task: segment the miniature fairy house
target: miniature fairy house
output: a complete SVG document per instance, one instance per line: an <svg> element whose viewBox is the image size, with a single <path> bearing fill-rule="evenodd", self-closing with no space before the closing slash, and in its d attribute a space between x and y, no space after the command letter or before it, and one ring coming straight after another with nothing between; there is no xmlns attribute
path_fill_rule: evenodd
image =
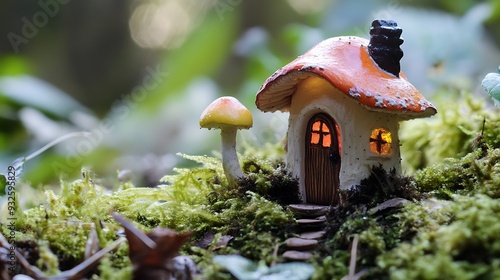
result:
<svg viewBox="0 0 500 280"><path fill-rule="evenodd" d="M261 111L268 112L280 111L289 112L289 123L286 146L287 151L286 162L292 174L299 178L301 195L304 203L326 205L339 203L339 190L353 187L369 176L371 167L379 164L385 169L401 172L399 142L398 135L399 121L430 116L436 113L435 107L422 96L400 71L399 61L403 55L400 45L404 42L400 37L402 31L394 21L375 20L370 30L371 40L352 36L331 38L321 42L268 78L256 95L256 105Z"/></svg>

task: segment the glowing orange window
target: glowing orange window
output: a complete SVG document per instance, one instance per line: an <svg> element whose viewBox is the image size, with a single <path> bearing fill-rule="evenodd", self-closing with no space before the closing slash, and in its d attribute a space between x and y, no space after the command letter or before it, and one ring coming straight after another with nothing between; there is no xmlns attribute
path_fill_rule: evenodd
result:
<svg viewBox="0 0 500 280"><path fill-rule="evenodd" d="M390 155L392 152L392 137L391 132L383 128L377 128L372 130L370 138L370 151L376 154L383 155Z"/></svg>
<svg viewBox="0 0 500 280"><path fill-rule="evenodd" d="M327 125L320 120L316 120L313 124L311 130L311 144L316 145L320 145L324 147L330 147L332 142L330 129L329 129Z"/></svg>

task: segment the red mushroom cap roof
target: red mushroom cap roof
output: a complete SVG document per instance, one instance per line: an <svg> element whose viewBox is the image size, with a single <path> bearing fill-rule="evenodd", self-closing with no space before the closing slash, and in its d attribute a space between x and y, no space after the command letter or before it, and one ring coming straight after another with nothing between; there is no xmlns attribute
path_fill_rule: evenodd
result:
<svg viewBox="0 0 500 280"><path fill-rule="evenodd" d="M419 91L407 80L403 73L397 77L381 69L370 56L367 49L369 41L363 38L352 36L334 37L323 41L316 45L307 52L274 73L262 86L256 96L256 107L265 112L279 110L288 112L292 96L298 83L311 76L318 76L326 80L339 90L371 110L404 115L401 117L407 119L419 117L427 117L436 113L435 107L421 95Z"/></svg>

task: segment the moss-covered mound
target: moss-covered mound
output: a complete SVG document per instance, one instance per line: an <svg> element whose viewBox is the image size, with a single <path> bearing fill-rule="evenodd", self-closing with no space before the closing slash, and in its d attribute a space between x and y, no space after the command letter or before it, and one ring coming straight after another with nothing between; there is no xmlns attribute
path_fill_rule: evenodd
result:
<svg viewBox="0 0 500 280"><path fill-rule="evenodd" d="M485 154L480 150L469 154L459 160L451 160L425 169L418 173L415 180L408 178L394 178L389 174L381 175L380 171L375 172L367 182L376 178L383 177L386 184L372 184L359 186L356 190L347 194L348 204L333 209L329 216L328 240L324 243L316 258L317 270L316 279L339 279L347 274L353 236L359 235L359 243L357 249L357 271L373 279L499 279L500 251L500 202L498 195L500 184L496 183L500 176L499 149L488 149ZM368 192L375 190L371 196L359 196L365 188ZM394 198L392 200L380 203L380 195ZM415 193L415 197L407 196L402 199L404 194ZM395 185L389 182L398 182L404 185ZM395 197L395 192L399 192L399 198Z"/></svg>
<svg viewBox="0 0 500 280"><path fill-rule="evenodd" d="M48 275L54 275L60 271L69 269L83 261L86 243L92 229L96 229L101 247L105 247L118 238L117 233L121 228L109 215L113 211L133 221L139 229L149 232L155 227L165 227L181 232L192 231L194 236L189 243L184 246L183 253L191 255L197 260L202 268L211 265L211 256L214 249L223 254L240 254L248 258L265 260L268 264L278 259L272 253L276 244L282 243L289 233L295 222L291 213L282 206L288 202L297 202L297 181L287 173L278 157L259 159L245 157L244 164L248 176L242 179L242 187L231 188L227 183L219 159L203 156L180 155L186 158L198 162L202 166L188 169L175 169L177 174L167 176L162 179L163 184L155 188L137 188L128 183L121 184L116 190L110 191L98 186L90 176L90 172L84 173L84 178L70 183L61 182L60 192L45 191L46 202L38 207L28 209L18 215L16 223L17 246L32 264L37 266ZM108 255L94 273L104 279L126 279L130 277L131 270L126 243L121 245L118 250ZM217 246L219 236L230 236L230 243L223 246ZM288 186L294 192L284 197L278 194L279 190ZM218 269L205 269L208 274L218 275ZM8 232L7 223L2 222L1 230L4 234ZM202 238L207 245L199 245ZM206 236L216 235L207 241ZM18 273L23 271L18 267Z"/></svg>

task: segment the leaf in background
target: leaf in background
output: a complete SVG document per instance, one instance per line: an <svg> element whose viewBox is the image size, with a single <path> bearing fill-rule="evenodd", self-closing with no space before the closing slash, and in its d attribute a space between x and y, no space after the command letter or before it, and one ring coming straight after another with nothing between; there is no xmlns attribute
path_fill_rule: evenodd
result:
<svg viewBox="0 0 500 280"><path fill-rule="evenodd" d="M278 264L270 268L267 275L261 278L263 280L276 280L280 279L295 280L305 280L310 278L314 274L315 270L311 265L307 263L297 262L292 262L288 263Z"/></svg>
<svg viewBox="0 0 500 280"><path fill-rule="evenodd" d="M490 73L486 75L482 82L482 86L487 93L491 96L494 102L497 107L500 107L500 66L499 68L499 72L497 73Z"/></svg>
<svg viewBox="0 0 500 280"><path fill-rule="evenodd" d="M27 106L32 107L61 118L66 118L71 115L74 111L81 111L85 112L88 110L61 90L41 79L32 76L24 75L19 76L8 76L0 78L0 97L4 97L23 106Z"/></svg>
<svg viewBox="0 0 500 280"><path fill-rule="evenodd" d="M239 255L220 255L214 257L214 262L222 266L227 270L235 277L240 280L279 280L283 279L292 280L307 280L313 275L315 271L313 267L309 263L295 262L274 265L273 267L269 268L264 264L262 263L257 264Z"/></svg>
<svg viewBox="0 0 500 280"><path fill-rule="evenodd" d="M258 265L250 260L243 257L239 255L219 255L214 257L214 262L222 266L227 270L235 277L240 280L257 280L261 278L265 274L269 271L268 267L264 265Z"/></svg>
<svg viewBox="0 0 500 280"><path fill-rule="evenodd" d="M491 13L489 19L488 17L488 22L493 23L496 21L500 20L500 1L496 0L490 0L489 2L491 6Z"/></svg>
<svg viewBox="0 0 500 280"><path fill-rule="evenodd" d="M26 74L30 73L33 67L27 59L21 56L11 55L12 56L7 56L0 58L0 76L9 76Z"/></svg>
<svg viewBox="0 0 500 280"><path fill-rule="evenodd" d="M23 167L26 162L36 157L37 157L45 152L49 149L58 144L69 139L77 137L90 137L92 134L89 132L82 131L80 132L71 132L59 137L33 152L27 156L20 157L14 160L9 166L11 166L15 169L13 171L15 174L15 180L18 180L23 172ZM62 163L58 164L58 171L68 171L65 169L71 169L69 165ZM51 161L50 160L51 164L45 164L52 170L56 170L56 164L53 163L56 161Z"/></svg>
<svg viewBox="0 0 500 280"><path fill-rule="evenodd" d="M437 1L442 8L446 11L451 12L455 14L462 14L468 11L476 2L475 0L464 0L460 1L448 0L440 0L438 1Z"/></svg>

